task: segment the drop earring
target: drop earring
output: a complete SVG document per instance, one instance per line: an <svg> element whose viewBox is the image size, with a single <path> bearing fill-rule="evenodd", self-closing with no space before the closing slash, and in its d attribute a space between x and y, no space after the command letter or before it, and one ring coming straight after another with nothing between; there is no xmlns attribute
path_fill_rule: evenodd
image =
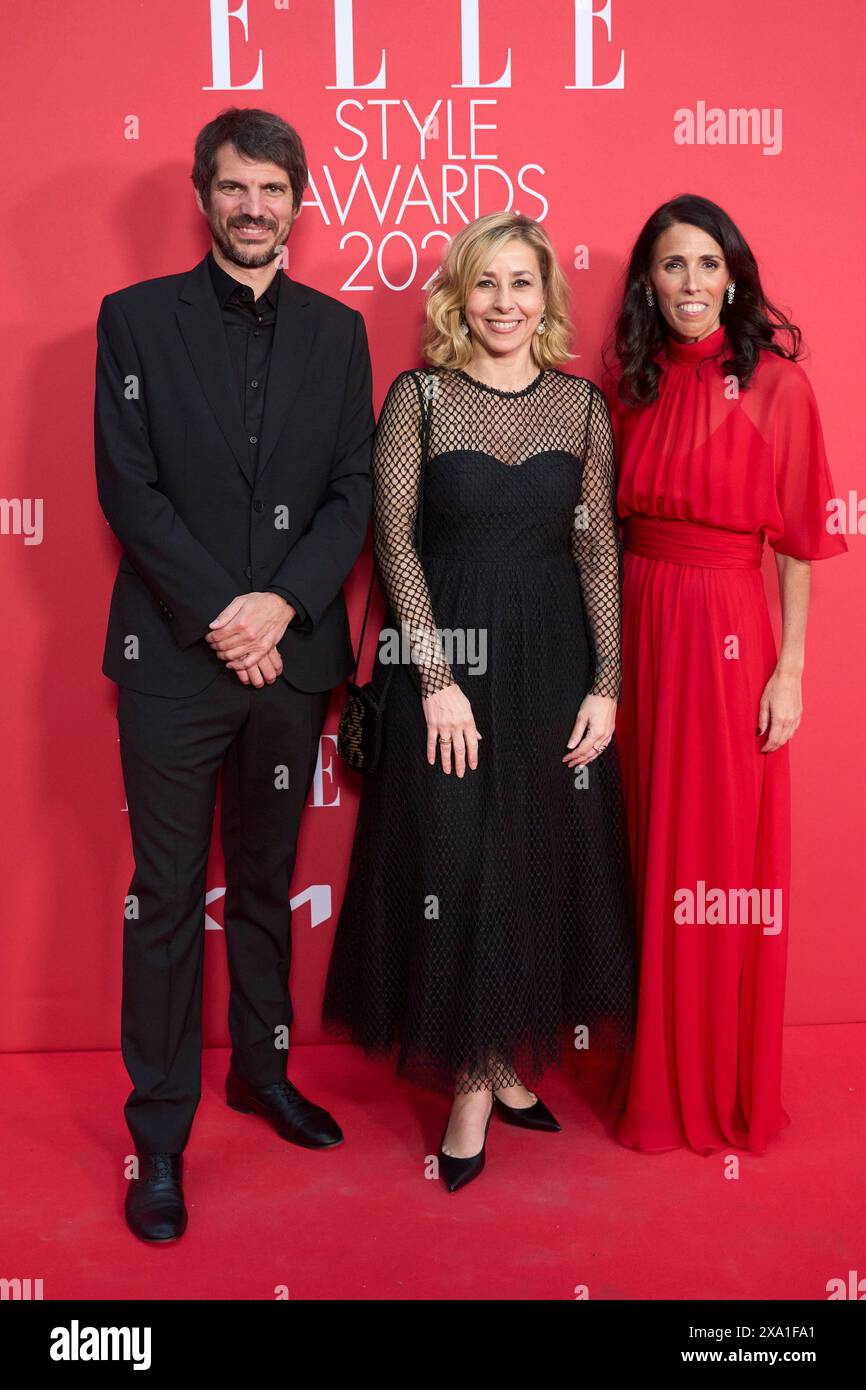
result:
<svg viewBox="0 0 866 1390"><path fill-rule="evenodd" d="M539 323L536 330L537 334L544 334L546 330L546 316L543 314Z"/></svg>
<svg viewBox="0 0 866 1390"><path fill-rule="evenodd" d="M732 281L727 288L726 296L728 305L729 305L733 302L735 290L735 281Z"/></svg>
<svg viewBox="0 0 866 1390"><path fill-rule="evenodd" d="M648 306L653 307L655 303L653 292L649 286L645 286L646 301Z"/></svg>
<svg viewBox="0 0 866 1390"><path fill-rule="evenodd" d="M469 327L467 322L463 313L461 311L460 320L460 324L461 332L466 336L469 332Z"/></svg>

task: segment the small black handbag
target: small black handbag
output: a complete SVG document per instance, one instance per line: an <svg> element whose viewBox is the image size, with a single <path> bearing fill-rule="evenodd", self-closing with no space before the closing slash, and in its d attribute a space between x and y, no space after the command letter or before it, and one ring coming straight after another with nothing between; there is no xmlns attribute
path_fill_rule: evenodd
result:
<svg viewBox="0 0 866 1390"><path fill-rule="evenodd" d="M347 766L364 775L371 775L378 765L382 747L384 706L393 673L393 665L379 685L372 679L364 685L358 685L355 679L358 672L369 610L376 577L376 567L374 559L357 654L351 677L347 681L347 694L340 717L337 738L337 751ZM429 444L430 410L435 378L427 376L424 395L421 401L421 455L415 529L415 548L420 555L423 505L423 482Z"/></svg>

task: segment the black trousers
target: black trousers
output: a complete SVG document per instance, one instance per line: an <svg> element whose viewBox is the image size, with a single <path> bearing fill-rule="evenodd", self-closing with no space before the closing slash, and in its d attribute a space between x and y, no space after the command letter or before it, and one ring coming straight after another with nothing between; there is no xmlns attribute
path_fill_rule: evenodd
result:
<svg viewBox="0 0 866 1390"><path fill-rule="evenodd" d="M226 872L224 923L230 980L231 1067L254 1084L269 1084L286 1076L286 1032L293 1018L287 983L291 952L290 886L301 816L313 775L330 692L303 693L281 678L259 689L243 685L234 673L224 669L206 690L185 698L154 696L119 687L117 718L135 867L123 918L122 1056L134 1087L125 1104L125 1118L139 1152L180 1152L185 1148L201 1091L201 1026L206 874L219 771L223 774L221 830Z"/></svg>

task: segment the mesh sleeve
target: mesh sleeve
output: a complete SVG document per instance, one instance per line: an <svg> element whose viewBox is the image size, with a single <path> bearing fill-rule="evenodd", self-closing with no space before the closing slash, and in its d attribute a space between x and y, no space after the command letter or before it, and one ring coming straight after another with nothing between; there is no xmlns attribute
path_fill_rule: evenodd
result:
<svg viewBox="0 0 866 1390"><path fill-rule="evenodd" d="M391 612L410 642L411 670L423 698L449 686L455 679L443 653L432 610L428 587L416 547L414 531L418 506L421 465L421 404L418 387L411 371L399 374L387 392L375 433L372 463L373 487L373 539L378 575Z"/></svg>
<svg viewBox="0 0 866 1390"><path fill-rule="evenodd" d="M617 478L614 439L608 407L601 392L592 384L586 432L586 443L580 503L576 509L571 534L571 551L579 572L584 602L595 652L595 673L589 693L619 699L621 688L621 648L622 545L616 509Z"/></svg>

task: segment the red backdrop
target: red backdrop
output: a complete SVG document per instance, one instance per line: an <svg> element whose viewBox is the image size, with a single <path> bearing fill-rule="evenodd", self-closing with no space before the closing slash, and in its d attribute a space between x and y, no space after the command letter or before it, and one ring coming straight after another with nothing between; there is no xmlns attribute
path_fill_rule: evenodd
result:
<svg viewBox="0 0 866 1390"><path fill-rule="evenodd" d="M758 256L768 292L803 328L838 494L846 499L860 484L861 366L856 344L863 303L862 67L866 14L859 1L729 0L722 10L685 8L676 0L444 0L408 5L397 0L148 0L33 0L3 15L7 194L2 227L4 265L2 563L4 604L2 867L0 1049L114 1048L118 1046L122 910L132 863L115 726L116 690L99 669L117 546L98 507L91 462L95 316L103 294L138 280L184 270L199 260L209 245L189 179L193 138L201 125L228 104L266 106L296 124L305 140L312 181L290 244L290 274L363 310L372 342L377 410L394 374L416 363L423 291L449 236L476 215L509 206L544 220L571 280L579 357L571 370L597 379L625 255L642 221L659 202L684 190L709 196L733 213ZM859 889L866 754L858 729L863 697L863 541L849 533L850 555L815 570L802 726L794 742L794 856L788 1019L792 1024L866 1018L864 913ZM334 752L339 690L333 698L293 883L295 1042L316 1041L322 981L343 889L358 793ZM206 1040L226 1044L226 972L221 928L222 858L215 840L209 875ZM369 546L346 588L356 636L370 563ZM741 129L727 115L736 108L759 113ZM439 102L430 138L418 132ZM775 573L764 571L775 610Z"/></svg>

